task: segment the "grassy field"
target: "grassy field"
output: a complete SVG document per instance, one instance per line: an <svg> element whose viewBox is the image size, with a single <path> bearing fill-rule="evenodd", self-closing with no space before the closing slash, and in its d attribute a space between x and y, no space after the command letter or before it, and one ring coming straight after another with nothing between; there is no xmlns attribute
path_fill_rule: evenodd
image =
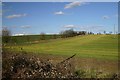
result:
<svg viewBox="0 0 120 80"><path fill-rule="evenodd" d="M72 59L72 63L75 67L76 70L79 69L85 70L87 73L91 72L91 70L102 71L105 75L111 73L111 74L116 73L118 73L118 35L87 35L83 36L79 36L67 38L48 39L44 40L38 40L38 36L36 39L37 40L32 40L29 42L23 41L23 43L18 43L10 45L7 45L6 48L11 51L16 52L24 51L31 55L33 55L33 54L40 58L45 59L51 59L51 62L55 64L60 62L65 59L73 55L74 54L76 54L75 58ZM18 40L19 38L21 42L22 41L24 37L19 37L21 38L16 37ZM21 49L22 47L22 51Z"/></svg>
<svg viewBox="0 0 120 80"><path fill-rule="evenodd" d="M75 54L77 54L78 57L87 58L94 58L106 60L117 60L118 58L118 38L116 34L116 36L114 35L88 35L84 36L80 36L74 37L63 39L56 39L46 40L38 41L34 41L33 44L31 43L32 44L17 45L12 46L11 50L17 51L21 51L21 47L24 51L28 52L32 52L41 54L45 54L62 55L69 56Z"/></svg>

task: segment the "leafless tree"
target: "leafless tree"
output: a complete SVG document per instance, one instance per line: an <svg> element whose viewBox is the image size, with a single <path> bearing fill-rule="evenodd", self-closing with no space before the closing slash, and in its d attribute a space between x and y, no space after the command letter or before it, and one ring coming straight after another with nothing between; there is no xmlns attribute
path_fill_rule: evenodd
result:
<svg viewBox="0 0 120 80"><path fill-rule="evenodd" d="M11 31L5 27L5 28L2 29L2 41L6 43L8 43L10 41L11 37Z"/></svg>

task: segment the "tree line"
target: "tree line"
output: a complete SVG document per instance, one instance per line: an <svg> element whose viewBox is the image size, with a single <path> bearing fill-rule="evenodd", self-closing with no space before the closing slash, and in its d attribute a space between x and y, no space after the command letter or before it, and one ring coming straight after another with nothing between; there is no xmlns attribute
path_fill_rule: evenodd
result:
<svg viewBox="0 0 120 80"><path fill-rule="evenodd" d="M49 39L54 39L61 38L65 38L77 36L82 35L93 35L94 33L93 32L81 31L74 31L73 29L69 29L69 30L62 31L58 34L52 34ZM16 43L17 41L17 39L12 37L11 36L11 31L9 29L5 28L3 29L2 30L2 42L5 43L9 43L13 42ZM39 36L39 40L46 40L47 38L46 39L47 34L43 33L40 33ZM24 35L25 38L27 42L28 42L32 41L29 39L32 38L28 35ZM106 34L106 31L104 31L104 34ZM102 33L99 33L101 32L97 33L99 35ZM111 31L111 33L112 33L112 32Z"/></svg>

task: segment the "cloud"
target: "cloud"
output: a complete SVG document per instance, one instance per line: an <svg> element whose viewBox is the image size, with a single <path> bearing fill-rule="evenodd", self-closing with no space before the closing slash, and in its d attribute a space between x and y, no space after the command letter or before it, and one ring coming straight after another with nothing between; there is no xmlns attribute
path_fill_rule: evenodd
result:
<svg viewBox="0 0 120 80"><path fill-rule="evenodd" d="M65 25L64 28L74 28L78 26L72 25Z"/></svg>
<svg viewBox="0 0 120 80"><path fill-rule="evenodd" d="M63 26L64 29L68 29L66 28L71 29L72 28L78 31L84 31L91 32L89 31L94 32L100 32L104 31L105 27L104 25L94 24L90 25L67 25Z"/></svg>
<svg viewBox="0 0 120 80"><path fill-rule="evenodd" d="M65 25L64 28L74 28L87 29L97 29L105 27L102 25Z"/></svg>
<svg viewBox="0 0 120 80"><path fill-rule="evenodd" d="M23 25L25 26L21 26L21 28L31 28L31 26L29 25Z"/></svg>
<svg viewBox="0 0 120 80"><path fill-rule="evenodd" d="M82 31L82 30L85 31L83 30L88 31L98 31L104 29L104 25L78 25L77 28Z"/></svg>
<svg viewBox="0 0 120 80"><path fill-rule="evenodd" d="M105 19L109 19L111 17L107 16L103 16L102 18Z"/></svg>
<svg viewBox="0 0 120 80"><path fill-rule="evenodd" d="M53 14L58 15L64 15L64 12L60 11L56 12Z"/></svg>
<svg viewBox="0 0 120 80"><path fill-rule="evenodd" d="M87 3L84 2L76 1L65 5L64 9L67 9L72 8L78 6L80 6Z"/></svg>
<svg viewBox="0 0 120 80"><path fill-rule="evenodd" d="M10 15L5 18L11 19L14 18L18 18L26 16L26 14L13 14L15 15Z"/></svg>

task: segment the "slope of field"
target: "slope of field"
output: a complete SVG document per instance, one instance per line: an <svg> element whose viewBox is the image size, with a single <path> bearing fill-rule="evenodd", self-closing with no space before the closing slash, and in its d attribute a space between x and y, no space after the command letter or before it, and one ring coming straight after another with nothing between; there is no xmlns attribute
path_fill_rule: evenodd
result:
<svg viewBox="0 0 120 80"><path fill-rule="evenodd" d="M46 40L42 42L39 42L35 44L31 44L17 45L13 46L11 50L13 49L15 51L21 51L21 47L23 50L23 51L32 52L42 54L47 54L60 55L64 55L69 56L75 54L77 54L78 57L87 58L94 58L108 60L117 60L118 58L118 39L117 35L87 35L85 36L79 36L70 38L62 39L58 39Z"/></svg>

